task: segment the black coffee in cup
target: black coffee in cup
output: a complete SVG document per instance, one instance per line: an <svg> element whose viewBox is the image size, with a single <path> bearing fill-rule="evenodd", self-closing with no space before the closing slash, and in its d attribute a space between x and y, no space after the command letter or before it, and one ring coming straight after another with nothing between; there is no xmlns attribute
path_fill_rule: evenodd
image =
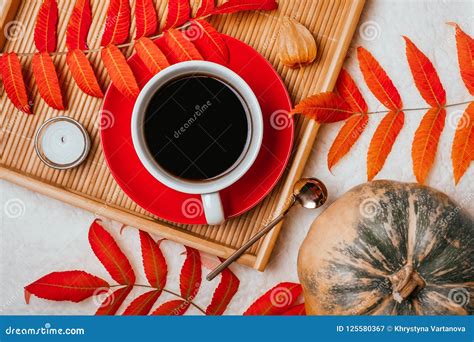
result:
<svg viewBox="0 0 474 342"><path fill-rule="evenodd" d="M147 107L144 120L144 135L147 147L154 159L164 170L177 177L192 180L202 180L211 179L223 174L234 167L243 156L248 144L250 125L247 107L239 94L227 84L216 78L200 75L180 78L163 85L152 97Z"/></svg>

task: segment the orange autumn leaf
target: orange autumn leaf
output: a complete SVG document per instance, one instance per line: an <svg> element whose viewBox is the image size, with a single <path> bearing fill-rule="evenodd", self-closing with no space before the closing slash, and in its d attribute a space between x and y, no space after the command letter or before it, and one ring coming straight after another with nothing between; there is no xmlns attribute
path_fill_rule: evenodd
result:
<svg viewBox="0 0 474 342"><path fill-rule="evenodd" d="M16 108L28 114L32 114L24 80L22 74L22 68L17 54L13 53L5 53L0 60L0 71L4 86L5 91L8 97Z"/></svg>
<svg viewBox="0 0 474 342"><path fill-rule="evenodd" d="M58 18L58 6L56 0L44 0L39 10L35 26L34 33L34 40L36 48L41 52L52 52L56 50L57 40L57 34L56 29Z"/></svg>
<svg viewBox="0 0 474 342"><path fill-rule="evenodd" d="M391 111L382 119L375 132L370 143L367 158L367 170L368 180L371 181L379 172L382 168L403 126L404 122L404 113L402 112Z"/></svg>
<svg viewBox="0 0 474 342"><path fill-rule="evenodd" d="M80 49L87 49L87 38L92 21L91 15L91 11L90 0L77 0L74 7L67 27L66 36L66 45L69 50Z"/></svg>
<svg viewBox="0 0 474 342"><path fill-rule="evenodd" d="M99 85L93 69L89 61L83 51L78 49L70 51L67 54L66 60L70 70L73 78L81 90L87 94L96 97L101 98L103 97L103 93Z"/></svg>
<svg viewBox="0 0 474 342"><path fill-rule="evenodd" d="M327 159L328 166L329 170L343 157L347 154L366 128L368 121L368 114L357 114L352 116L346 121L344 125L339 132L334 141L329 151Z"/></svg>
<svg viewBox="0 0 474 342"><path fill-rule="evenodd" d="M402 101L398 92L393 83L384 70L370 52L362 47L357 47L357 55L359 62L360 69L363 75L367 85L376 98L387 108L393 111L400 110L402 107Z"/></svg>
<svg viewBox="0 0 474 342"><path fill-rule="evenodd" d="M346 119L353 114L353 112L345 100L338 94L331 92L326 92L311 96L303 100L298 104L294 108L290 113L290 115L298 114L302 114L320 123L329 123L341 121Z"/></svg>
<svg viewBox="0 0 474 342"><path fill-rule="evenodd" d="M467 88L471 95L474 95L474 39L464 32L458 25L454 24L456 31L456 43L458 54L458 60L461 76Z"/></svg>
<svg viewBox="0 0 474 342"><path fill-rule="evenodd" d="M102 59L106 69L115 87L125 96L132 98L137 97L140 91L137 82L133 73L124 56L118 48L114 45L109 45L102 49L101 52Z"/></svg>
<svg viewBox="0 0 474 342"><path fill-rule="evenodd" d="M127 41L129 34L130 25L131 17L131 10L129 0L110 0L110 3L107 12L105 27L101 42L101 46L105 47L110 44L121 44Z"/></svg>
<svg viewBox="0 0 474 342"><path fill-rule="evenodd" d="M50 107L60 110L64 110L65 109L58 78L54 64L51 57L46 51L42 53L35 53L32 62L32 68L36 83L38 87L38 90L41 96Z"/></svg>
<svg viewBox="0 0 474 342"><path fill-rule="evenodd" d="M367 104L360 91L350 74L346 70L342 69L340 73L335 87L340 96L345 100L353 111L359 113L368 113L368 108Z"/></svg>
<svg viewBox="0 0 474 342"><path fill-rule="evenodd" d="M168 0L168 11L166 21L163 30L169 30L167 29L178 27L185 23L190 19L191 9L189 0Z"/></svg>
<svg viewBox="0 0 474 342"><path fill-rule="evenodd" d="M452 156L451 154L455 184L458 184L459 181L465 173L474 157L474 102L471 102L458 122L452 146Z"/></svg>
<svg viewBox="0 0 474 342"><path fill-rule="evenodd" d="M137 0L136 3L135 11L136 31L136 35L135 39L146 36L150 36L156 33L158 26L158 20L156 10L153 3L153 0Z"/></svg>
<svg viewBox="0 0 474 342"><path fill-rule="evenodd" d="M137 54L150 73L154 75L170 65L165 55L155 43L151 39L143 37L136 41L134 46Z"/></svg>
<svg viewBox="0 0 474 342"><path fill-rule="evenodd" d="M170 53L175 60L182 61L199 60L203 60L203 58L197 49L186 37L181 31L173 29L165 32L163 38L165 43L169 48Z"/></svg>
<svg viewBox="0 0 474 342"><path fill-rule="evenodd" d="M406 44L406 56L416 85L421 95L430 106L440 107L446 104L446 93L442 85L438 75L432 63L417 47L409 38L404 36Z"/></svg>
<svg viewBox="0 0 474 342"><path fill-rule="evenodd" d="M424 116L415 134L412 146L412 150L413 170L417 180L420 184L424 183L429 172L434 162L437 149L440 137L445 125L446 111L444 108L431 108Z"/></svg>
<svg viewBox="0 0 474 342"><path fill-rule="evenodd" d="M188 28L185 32L185 34L193 43L204 58L208 61L224 64L228 63L230 57L228 47L221 34L210 24L204 20L193 20Z"/></svg>

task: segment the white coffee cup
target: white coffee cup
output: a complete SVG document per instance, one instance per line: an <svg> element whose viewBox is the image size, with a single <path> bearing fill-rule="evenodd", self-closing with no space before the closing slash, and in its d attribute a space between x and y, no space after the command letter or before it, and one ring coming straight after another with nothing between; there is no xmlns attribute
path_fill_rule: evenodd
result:
<svg viewBox="0 0 474 342"><path fill-rule="evenodd" d="M202 198L203 209L207 223L211 225L219 224L226 220L219 192L239 180L250 168L256 159L260 149L263 137L263 122L261 109L255 94L249 86L238 74L223 66L215 63L203 61L189 61L173 65L165 69L153 77L145 86L140 93L135 104L132 115L131 130L134 147L141 162L148 172L163 184L177 191L192 194L200 194ZM233 166L219 175L210 179L200 180L189 180L178 177L168 172L153 158L146 144L143 124L147 108L152 97L163 86L174 80L193 75L204 75L217 78L226 84L238 94L247 113L248 129L247 143L240 156Z"/></svg>

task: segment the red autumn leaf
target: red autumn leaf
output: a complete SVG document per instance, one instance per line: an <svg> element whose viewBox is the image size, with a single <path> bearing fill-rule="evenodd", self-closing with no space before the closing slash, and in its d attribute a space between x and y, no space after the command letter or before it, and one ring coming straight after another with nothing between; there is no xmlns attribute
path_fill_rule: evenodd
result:
<svg viewBox="0 0 474 342"><path fill-rule="evenodd" d="M398 92L393 83L384 70L370 52L362 47L358 47L357 50L360 69L369 88L378 100L387 108L394 111L402 109L402 101Z"/></svg>
<svg viewBox="0 0 474 342"><path fill-rule="evenodd" d="M464 32L459 26L455 24L456 32L456 42L458 54L458 60L460 71L461 76L467 88L471 95L474 95L474 39Z"/></svg>
<svg viewBox="0 0 474 342"><path fill-rule="evenodd" d="M210 13L215 14L221 14L232 13L242 11L267 10L265 11L273 10L278 8L278 3L274 0L230 0L219 6L213 11Z"/></svg>
<svg viewBox="0 0 474 342"><path fill-rule="evenodd" d="M367 173L369 182L375 177L382 168L403 126L404 122L404 112L399 112L391 111L382 119L375 132L370 143L367 158Z"/></svg>
<svg viewBox="0 0 474 342"><path fill-rule="evenodd" d="M406 56L416 85L421 95L429 105L436 107L440 107L446 104L446 94L438 75L432 63L416 46L410 39L404 36L406 44Z"/></svg>
<svg viewBox="0 0 474 342"><path fill-rule="evenodd" d="M186 258L180 273L180 286L181 296L186 299L190 300L194 299L200 287L202 278L201 280L202 273L200 256L199 251L190 247L186 247Z"/></svg>
<svg viewBox="0 0 474 342"><path fill-rule="evenodd" d="M6 93L9 98L16 108L28 114L31 114L31 110L26 88L22 74L22 68L17 54L13 53L4 53L0 60L0 71Z"/></svg>
<svg viewBox="0 0 474 342"><path fill-rule="evenodd" d="M302 288L300 284L288 282L283 282L278 284L255 301L244 313L244 315L280 315L292 307L302 292Z"/></svg>
<svg viewBox="0 0 474 342"><path fill-rule="evenodd" d="M66 45L69 50L82 49L84 50L88 48L87 43L87 38L92 21L91 14L90 0L76 0L67 28L66 35Z"/></svg>
<svg viewBox="0 0 474 342"><path fill-rule="evenodd" d="M166 302L159 306L155 311L151 313L151 315L166 316L180 316L184 314L189 307L190 306L189 302L188 302L181 300L171 300L173 301Z"/></svg>
<svg viewBox="0 0 474 342"><path fill-rule="evenodd" d="M201 4L195 16L196 18L203 17L210 15L215 8L215 0L201 0Z"/></svg>
<svg viewBox="0 0 474 342"><path fill-rule="evenodd" d="M172 29L165 32L163 38L165 44L169 47L169 52L174 59L178 61L203 60L203 58L199 52L196 48L181 31Z"/></svg>
<svg viewBox="0 0 474 342"><path fill-rule="evenodd" d="M132 285L135 281L135 274L127 258L114 239L103 227L100 220L95 220L90 227L89 232L89 242L92 250L114 280L123 285Z"/></svg>
<svg viewBox="0 0 474 342"><path fill-rule="evenodd" d="M302 114L320 123L330 123L344 120L351 116L353 112L345 100L338 94L331 92L326 92L311 96L301 101L290 113L290 115L298 114Z"/></svg>
<svg viewBox="0 0 474 342"><path fill-rule="evenodd" d="M110 44L121 44L127 41L129 34L130 25L131 17L131 11L130 7L129 0L110 0L110 3L107 12L105 27L101 42L101 46L105 47Z"/></svg>
<svg viewBox="0 0 474 342"><path fill-rule="evenodd" d="M56 0L44 0L39 10L35 26L34 33L34 41L37 49L41 52L52 52L56 50L57 40L57 36L56 27L58 19L58 8Z"/></svg>
<svg viewBox="0 0 474 342"><path fill-rule="evenodd" d="M455 183L457 185L459 181L465 173L474 157L474 104L472 101L458 122L452 146L452 156L451 154Z"/></svg>
<svg viewBox="0 0 474 342"><path fill-rule="evenodd" d="M124 56L118 48L114 45L109 45L102 49L101 52L102 60L111 79L116 88L125 96L132 98L136 98L140 91L137 82L133 73Z"/></svg>
<svg viewBox="0 0 474 342"><path fill-rule="evenodd" d="M367 114L357 114L350 117L345 123L339 132L334 141L329 151L327 161L329 170L343 157L346 155L364 131L367 125L369 117Z"/></svg>
<svg viewBox="0 0 474 342"><path fill-rule="evenodd" d="M299 304L292 307L286 311L281 314L281 315L286 316L306 316L305 306L304 302L303 304Z"/></svg>
<svg viewBox="0 0 474 342"><path fill-rule="evenodd" d="M189 0L168 0L168 12L164 28L163 30L167 30L171 28L175 28L180 26L187 22L190 18L191 10Z"/></svg>
<svg viewBox="0 0 474 342"><path fill-rule="evenodd" d="M150 72L153 76L159 72L170 65L165 55L155 43L151 39L143 37L136 41L134 46L137 54L145 66Z"/></svg>
<svg viewBox="0 0 474 342"><path fill-rule="evenodd" d="M54 272L44 276L36 281L26 286L24 291L28 292L28 296L32 294L40 298L58 301L66 301L79 302L87 298L105 291L109 288L109 284L105 280L90 274L83 271L73 270L75 271Z"/></svg>
<svg viewBox="0 0 474 342"><path fill-rule="evenodd" d="M354 112L359 113L368 113L368 107L366 102L355 83L350 74L346 70L342 69L339 75L336 85L336 90L341 97L347 102L349 106Z"/></svg>
<svg viewBox="0 0 474 342"><path fill-rule="evenodd" d="M32 69L38 89L41 96L50 107L60 110L64 110L65 109L58 78L54 64L51 57L46 51L42 53L35 53L32 60Z"/></svg>
<svg viewBox="0 0 474 342"><path fill-rule="evenodd" d="M134 300L130 304L123 313L124 316L135 315L147 315L150 311L156 301L159 297L162 291L160 290L154 290L145 293L141 295Z"/></svg>
<svg viewBox="0 0 474 342"><path fill-rule="evenodd" d="M156 33L158 28L158 19L155 7L154 8L153 0L137 0L136 3L135 13L136 25L136 35L135 39L142 37L150 36Z"/></svg>
<svg viewBox="0 0 474 342"><path fill-rule="evenodd" d="M228 305L238 290L240 282L233 272L226 268L222 273L221 280L213 295L210 305L206 309L206 315L222 315L226 309Z"/></svg>
<svg viewBox="0 0 474 342"><path fill-rule="evenodd" d="M412 146L412 150L413 170L418 182L423 184L434 162L437 149L440 137L445 125L446 111L444 108L431 108L424 116L415 134Z"/></svg>
<svg viewBox="0 0 474 342"><path fill-rule="evenodd" d="M141 245L142 256L142 260L145 272L147 279L151 286L155 287L159 289L163 289L166 285L167 271L167 266L165 258L162 252L159 247L159 244L153 240L153 238L147 233L140 230L139 232Z"/></svg>
<svg viewBox="0 0 474 342"><path fill-rule="evenodd" d="M192 41L205 60L225 64L229 62L229 48L219 32L210 24L204 20L193 20L189 28L185 31L185 35Z"/></svg>
<svg viewBox="0 0 474 342"><path fill-rule="evenodd" d="M83 51L79 49L68 51L67 55L66 60L73 78L81 90L87 94L96 97L101 98L103 97L103 93L98 82L93 69L89 61Z"/></svg>
<svg viewBox="0 0 474 342"><path fill-rule="evenodd" d="M114 315L118 310L128 295L131 291L133 287L131 286L127 286L118 289L111 293L105 298L96 312L95 315Z"/></svg>

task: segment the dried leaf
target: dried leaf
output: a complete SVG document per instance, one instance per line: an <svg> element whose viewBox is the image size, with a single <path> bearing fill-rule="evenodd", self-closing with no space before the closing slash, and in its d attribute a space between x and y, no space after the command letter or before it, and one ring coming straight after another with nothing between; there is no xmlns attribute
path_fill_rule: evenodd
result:
<svg viewBox="0 0 474 342"><path fill-rule="evenodd" d="M291 307L292 307L302 292L302 288L300 284L288 282L284 282L277 285L268 291L254 302L244 313L244 315L279 315L287 311Z"/></svg>
<svg viewBox="0 0 474 342"><path fill-rule="evenodd" d="M107 291L109 285L105 280L85 272L84 271L74 270L75 271L55 272L46 275L25 287L25 291L40 298L58 301L66 301L79 302L94 295Z"/></svg>
<svg viewBox="0 0 474 342"><path fill-rule="evenodd" d="M168 12L165 25L163 30L167 30L173 28L177 28L185 23L190 20L191 10L189 0L168 0Z"/></svg>
<svg viewBox="0 0 474 342"><path fill-rule="evenodd" d="M177 30L169 30L164 33L163 39L165 43L168 47L171 55L175 60L179 61L202 60L204 59L196 48L186 37L181 31Z"/></svg>
<svg viewBox="0 0 474 342"><path fill-rule="evenodd" d="M17 54L13 53L4 53L0 60L0 67L1 77L3 81L5 91L8 97L16 108L28 114L31 114L31 110L26 89L25 83L23 78L21 65Z"/></svg>
<svg viewBox="0 0 474 342"><path fill-rule="evenodd" d="M353 114L353 112L345 100L338 94L331 92L326 92L311 96L301 101L290 113L290 115L298 114L302 114L321 123L329 123L341 121L346 119Z"/></svg>
<svg viewBox="0 0 474 342"><path fill-rule="evenodd" d="M370 52L359 46L357 50L360 69L369 88L378 100L388 109L394 111L402 109L402 101L398 92L393 83L384 70Z"/></svg>
<svg viewBox="0 0 474 342"><path fill-rule="evenodd" d="M102 37L101 46L105 47L110 44L121 44L126 42L129 36L130 25L131 17L131 11L130 7L129 0L110 0L110 3L107 12L105 27L105 29Z"/></svg>
<svg viewBox="0 0 474 342"><path fill-rule="evenodd" d="M368 107L366 102L359 90L350 74L346 70L342 69L339 75L336 85L336 90L341 97L347 102L349 106L354 112L359 113L368 113Z"/></svg>
<svg viewBox="0 0 474 342"><path fill-rule="evenodd" d="M180 286L181 296L188 300L193 300L195 297L200 287L202 278L201 280L202 273L200 257L199 251L190 247L186 247L186 258L180 273Z"/></svg>
<svg viewBox="0 0 474 342"><path fill-rule="evenodd" d="M436 107L440 107L446 104L446 94L438 75L432 63L416 46L410 39L404 36L406 44L406 56L416 85L421 95L429 105Z"/></svg>
<svg viewBox="0 0 474 342"><path fill-rule="evenodd" d="M367 114L357 114L350 117L345 123L339 132L334 141L329 151L327 161L329 170L343 157L345 156L356 142L366 128L369 118Z"/></svg>
<svg viewBox="0 0 474 342"><path fill-rule="evenodd" d="M191 40L205 60L222 64L225 64L229 62L229 49L221 34L210 24L204 20L193 20L189 28L185 31L185 35Z"/></svg>
<svg viewBox="0 0 474 342"><path fill-rule="evenodd" d="M143 37L136 41L134 46L137 54L143 63L153 76L170 65L165 55L155 43L151 39Z"/></svg>
<svg viewBox="0 0 474 342"><path fill-rule="evenodd" d="M303 304L299 304L292 307L280 315L285 316L306 316L305 305L303 302Z"/></svg>
<svg viewBox="0 0 474 342"><path fill-rule="evenodd" d="M173 301L166 302L159 306L155 311L151 313L151 315L166 316L180 316L184 314L190 306L189 302L188 302L181 300L171 300Z"/></svg>
<svg viewBox="0 0 474 342"><path fill-rule="evenodd" d="M34 39L35 45L38 51L43 52L52 52L56 50L57 40L57 32L58 12L58 8L56 0L44 0L39 10L35 26L34 33Z"/></svg>
<svg viewBox="0 0 474 342"><path fill-rule="evenodd" d="M126 298L133 288L132 286L126 286L114 291L105 298L96 312L95 315L114 315L118 310L123 303Z"/></svg>
<svg viewBox="0 0 474 342"><path fill-rule="evenodd" d="M367 173L369 182L375 177L382 168L392 148L394 143L402 128L404 123L404 113L402 112L391 111L382 119L375 132L370 143L367 158Z"/></svg>
<svg viewBox="0 0 474 342"><path fill-rule="evenodd" d="M431 108L424 116L415 134L412 146L412 150L413 170L418 182L422 184L424 183L429 172L434 162L437 149L440 137L445 125L446 111L444 108Z"/></svg>
<svg viewBox="0 0 474 342"><path fill-rule="evenodd" d="M140 91L137 82L133 73L124 56L118 48L114 45L108 45L107 47L102 49L101 52L102 59L106 69L112 81L119 91L125 96L132 98L136 98Z"/></svg>
<svg viewBox="0 0 474 342"><path fill-rule="evenodd" d="M215 8L215 0L201 0L201 4L195 16L196 18L203 17L210 15Z"/></svg>
<svg viewBox="0 0 474 342"><path fill-rule="evenodd" d="M154 290L145 293L141 295L134 300L130 304L123 313L124 316L137 315L147 315L150 311L154 304L161 294L161 290Z"/></svg>
<svg viewBox="0 0 474 342"><path fill-rule="evenodd" d="M66 60L70 70L73 78L81 90L87 94L95 97L102 98L103 94L96 77L93 69L89 61L83 51L79 49L68 51L67 55Z"/></svg>
<svg viewBox="0 0 474 342"><path fill-rule="evenodd" d="M459 181L465 173L474 157L474 103L471 102L461 118L459 119L452 146L452 161L455 184L458 184Z"/></svg>
<svg viewBox="0 0 474 342"><path fill-rule="evenodd" d="M54 64L51 57L46 51L42 53L37 53L33 56L32 63L32 68L36 83L38 87L38 90L41 96L50 107L60 110L65 109L63 102L61 91L58 78Z"/></svg>
<svg viewBox="0 0 474 342"><path fill-rule="evenodd" d="M158 243L154 241L152 237L147 233L139 230L142 255L142 260L146 276L148 281L150 285L159 289L163 289L166 285L167 271L167 266L165 258L160 248Z"/></svg>
<svg viewBox="0 0 474 342"><path fill-rule="evenodd" d="M113 237L104 229L100 220L95 220L90 227L89 232L89 242L92 249L99 260L104 266L114 280L118 282L119 284L128 285L134 284L135 280L135 275L130 263L125 255L117 244Z"/></svg>
<svg viewBox="0 0 474 342"><path fill-rule="evenodd" d="M232 299L238 290L240 282L233 272L226 268L222 273L221 280L213 295L210 305L206 308L206 315L222 315L226 309Z"/></svg>
<svg viewBox="0 0 474 342"><path fill-rule="evenodd" d="M92 21L91 14L90 0L77 0L73 9L68 25L66 33L66 45L69 50L81 49L84 50L88 48L87 43L87 38Z"/></svg>
<svg viewBox="0 0 474 342"><path fill-rule="evenodd" d="M458 54L458 61L460 69L460 72L462 79L471 95L474 95L474 39L467 34L457 25L455 25L456 31L456 42Z"/></svg>
<svg viewBox="0 0 474 342"><path fill-rule="evenodd" d="M274 0L230 0L219 6L213 11L210 13L215 14L224 14L237 12L242 11L259 11L257 10L268 11L273 10L278 8L278 3Z"/></svg>
<svg viewBox="0 0 474 342"><path fill-rule="evenodd" d="M155 7L152 0L136 0L135 16L136 22L136 35L135 39L142 37L150 36L156 33L158 28L158 19Z"/></svg>

